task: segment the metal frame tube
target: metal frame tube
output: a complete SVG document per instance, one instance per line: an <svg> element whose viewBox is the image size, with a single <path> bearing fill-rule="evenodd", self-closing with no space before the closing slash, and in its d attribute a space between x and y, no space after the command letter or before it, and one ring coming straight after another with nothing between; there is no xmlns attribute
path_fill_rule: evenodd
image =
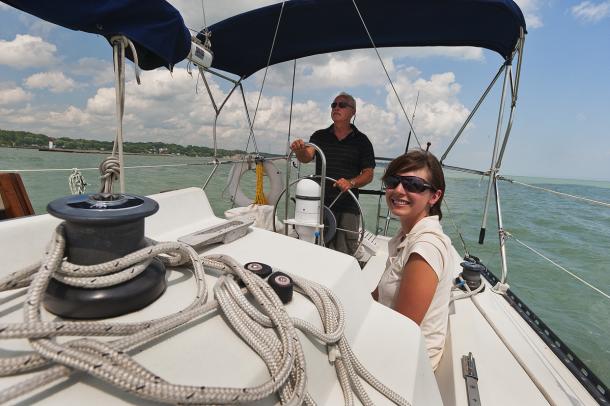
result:
<svg viewBox="0 0 610 406"><path fill-rule="evenodd" d="M456 171L461 172L469 173L482 176L489 176L490 172L488 171L483 171L465 168L442 164L443 168Z"/></svg>
<svg viewBox="0 0 610 406"><path fill-rule="evenodd" d="M255 136L254 137L253 123L250 117L249 110L248 108L244 90L242 84L240 83L239 85L242 98L246 115L248 121L249 133L249 137L252 139L255 151L258 155L258 149Z"/></svg>
<svg viewBox="0 0 610 406"><path fill-rule="evenodd" d="M499 243L501 262L501 278L500 283L505 284L507 280L508 267L507 262L506 249L505 245L506 241L506 236L504 231L502 218L500 198L497 180L497 177L493 177L493 184L495 192L496 206L497 219L498 229Z"/></svg>
<svg viewBox="0 0 610 406"><path fill-rule="evenodd" d="M212 93L208 82L204 74L205 71L208 71L213 74L217 74L212 71L206 70L200 67L199 69L202 79L211 101L215 111L215 115L213 125L213 137L214 157L217 158L217 124L218 118L224 106L235 90L239 85L241 88L241 82L243 78L241 78L237 81L232 81L234 85L222 102L219 107L217 104ZM209 180L205 182L204 188L208 184ZM222 75L218 75L219 76L224 78Z"/></svg>
<svg viewBox="0 0 610 406"><path fill-rule="evenodd" d="M509 136L511 132L512 128L518 95L521 68L523 52L524 40L525 40L523 32L521 32L521 38L517 47L518 51L518 59L516 71L515 76L515 80L514 85L511 86L512 94L510 115L502 146L498 158L497 167L500 168L503 158L507 144ZM511 70L511 79L512 77L512 68Z"/></svg>
<svg viewBox="0 0 610 406"><path fill-rule="evenodd" d="M441 157L440 162L442 163L455 144L470 121L477 111L480 106L487 96L490 91L493 87L500 75L505 65L503 63L500 67L494 78L488 86L483 94L478 101L474 108L471 112L446 150Z"/></svg>
<svg viewBox="0 0 610 406"><path fill-rule="evenodd" d="M320 201L319 224L324 224L324 209L325 187L326 173L326 159L322 150L317 145L307 142L303 144L307 147L313 147L319 154L321 162L320 177L321 175L320 196ZM290 199L290 194L289 190L291 185L290 180L290 165L292 157L295 154L292 150L288 155L287 159L286 180L285 207L285 212L284 219L288 219L288 206ZM318 245L324 245L324 229L320 228L320 236L318 240ZM288 235L288 225L284 223L284 231L285 235Z"/></svg>
<svg viewBox="0 0 610 406"><path fill-rule="evenodd" d="M492 190L493 182L497 172L496 162L497 164L497 155L499 147L500 138L500 134L503 118L506 90L508 79L508 74L510 62L506 61L504 73L505 72L501 96L500 101L500 105L496 130L495 140L492 155L492 159L489 176L490 176L484 208L482 223L479 236L479 244L482 244L484 240L490 199Z"/></svg>

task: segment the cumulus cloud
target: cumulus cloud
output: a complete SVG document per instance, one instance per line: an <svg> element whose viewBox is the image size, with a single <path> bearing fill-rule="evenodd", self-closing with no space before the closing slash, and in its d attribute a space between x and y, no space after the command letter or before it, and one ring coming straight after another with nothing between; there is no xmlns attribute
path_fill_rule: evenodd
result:
<svg viewBox="0 0 610 406"><path fill-rule="evenodd" d="M136 85L134 80L129 80L126 86L124 129L125 139L129 141L159 141L211 146L214 112L206 91L200 87L199 92L195 92L196 78L189 76L184 68L176 68L172 74L162 69L143 73L141 86ZM431 141L435 144L452 136L469 112L459 101L460 86L452 72L441 73L425 77L414 67L395 69L395 86L410 117L419 90L420 94L415 127L422 142ZM115 92L113 87L101 87L89 98L84 106L71 106L49 110L39 109L28 113L29 129L43 132L47 134L110 140L115 136ZM378 156L395 156L404 149L409 127L391 88L381 86L382 102L370 100L364 95L358 99L358 111L356 125L370 136ZM255 85L251 91L246 85L246 98L254 124L259 150L280 153L286 149L290 108L290 94L277 95L263 94L256 116L254 110L259 95ZM335 94L337 88L321 90L322 103L306 97L294 102L291 132L293 137L308 139L313 131L331 124L328 102ZM246 149L249 127L241 96L236 91L224 106L217 126L218 146L225 149ZM229 89L211 79L209 84L218 104L227 94ZM15 124L18 112L10 116L0 113L0 120Z"/></svg>
<svg viewBox="0 0 610 406"><path fill-rule="evenodd" d="M25 79L25 85L30 88L35 89L48 89L54 93L60 93L72 91L77 87L77 83L72 79L64 75L64 72L43 72L34 74Z"/></svg>
<svg viewBox="0 0 610 406"><path fill-rule="evenodd" d="M462 60L473 60L480 61L484 60L483 48L471 47L417 47L415 48L407 48L401 51L402 56L406 56L414 58L443 57Z"/></svg>
<svg viewBox="0 0 610 406"><path fill-rule="evenodd" d="M429 79L424 78L418 70L411 67L398 72L398 78L395 82L395 87L410 120L417 100L416 118L414 125L415 133L423 145L429 141L435 146L452 137L470 112L457 98L462 87L456 82L454 73L448 72L431 75ZM404 113L389 84L386 88L387 93L385 110L393 115L381 121L381 134L376 140L376 147L385 154L396 154L396 145L406 146L406 141L410 128ZM371 123L379 123L377 117L382 117L378 111L370 116ZM417 145L414 136L411 145Z"/></svg>
<svg viewBox="0 0 610 406"><path fill-rule="evenodd" d="M296 78L298 78L295 86L298 90L307 89L340 88L362 86L379 86L387 81L384 75L374 51L368 50L355 50L314 56L297 60ZM293 62L286 62L269 68L265 85L282 89L290 88L292 84ZM389 72L394 72L394 62L392 58L383 58L384 63ZM260 84L265 72L261 71L254 75L254 79ZM359 68L354 69L355 65Z"/></svg>
<svg viewBox="0 0 610 406"><path fill-rule="evenodd" d="M602 2L598 3L587 1L582 2L572 7L571 8L571 12L574 17L579 20L586 23L596 23L602 20L602 19L610 17L610 0L607 0Z"/></svg>
<svg viewBox="0 0 610 406"><path fill-rule="evenodd" d="M227 18L234 15L250 10L277 3L277 0L233 0L229 1L219 0L208 0L203 3L205 7L205 15L208 26L209 25ZM202 29L204 25L203 11L201 2L195 2L188 0L170 0L171 4L178 9L185 20L185 24L190 28L198 30Z"/></svg>
<svg viewBox="0 0 610 406"><path fill-rule="evenodd" d="M16 105L32 99L32 94L26 91L22 88L11 84L0 84L0 106Z"/></svg>
<svg viewBox="0 0 610 406"><path fill-rule="evenodd" d="M47 42L39 37L26 34L24 35L16 35L15 39L11 41L0 40L0 64L9 66L20 69L32 67L48 66L56 62L56 58L55 54L57 50L55 45Z"/></svg>
<svg viewBox="0 0 610 406"><path fill-rule="evenodd" d="M78 76L82 76L87 83L90 83L95 86L106 85L114 82L114 74L112 60L106 60L90 57L85 57L80 59L73 65L69 67L71 74Z"/></svg>

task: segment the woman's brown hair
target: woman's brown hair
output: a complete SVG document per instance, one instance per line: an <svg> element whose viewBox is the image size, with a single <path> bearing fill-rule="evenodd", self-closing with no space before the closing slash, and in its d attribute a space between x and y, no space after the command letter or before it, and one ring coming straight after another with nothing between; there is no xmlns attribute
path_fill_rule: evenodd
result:
<svg viewBox="0 0 610 406"><path fill-rule="evenodd" d="M387 167L381 181L390 176L405 172L418 170L426 167L430 175L429 183L438 190L443 191L437 202L430 208L430 215L439 215L439 221L442 217L441 205L445 190L445 179L441 164L438 160L432 153L422 150L411 150L406 153L392 160Z"/></svg>

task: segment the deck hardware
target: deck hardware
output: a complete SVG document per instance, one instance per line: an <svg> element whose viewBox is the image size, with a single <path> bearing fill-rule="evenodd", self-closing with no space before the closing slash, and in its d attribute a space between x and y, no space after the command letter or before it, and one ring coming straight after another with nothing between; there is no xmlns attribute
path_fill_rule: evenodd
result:
<svg viewBox="0 0 610 406"><path fill-rule="evenodd" d="M478 387L478 376L477 376L475 360L471 352L467 355L462 356L461 360L462 364L462 371L466 382L466 386L468 401L469 406L477 405L481 405Z"/></svg>

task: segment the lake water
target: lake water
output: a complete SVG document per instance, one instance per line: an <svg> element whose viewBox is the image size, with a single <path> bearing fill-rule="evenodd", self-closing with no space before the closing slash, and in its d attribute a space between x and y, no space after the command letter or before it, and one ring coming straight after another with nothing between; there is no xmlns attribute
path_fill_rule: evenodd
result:
<svg viewBox="0 0 610 406"><path fill-rule="evenodd" d="M549 193L502 181L499 186L501 198L504 228L515 237L608 294L610 290L609 254L610 240L610 208L559 197ZM510 238L507 243L509 275L508 281L513 291L540 316L577 355L608 385L610 381L610 301L528 250ZM70 193L68 185L69 171L47 171L51 169L79 168L89 185L86 192L95 192L99 189L98 171L86 168L97 168L104 155L0 148L0 170L46 169L40 172L21 172L22 177L36 213L45 213L47 202ZM458 251L464 252L456 230L461 232L469 251L478 257L499 277L500 269L495 205L491 206L487 227L487 236L484 246L477 243L488 182L477 177L448 172L447 177L446 206L443 207L443 228L452 238ZM125 166L186 165L178 167L139 168L126 170L126 189L128 193L145 195L191 186L201 187L212 170L212 166L202 165L203 158L128 155L125 159ZM522 182L600 201L610 202L610 182L528 178L515 178ZM231 205L224 191L230 165L222 165L205 189L215 213L220 217ZM375 231L378 197L363 195L359 200L367 213L366 228ZM242 189L253 197L255 180L253 173L245 178ZM378 188L381 170L377 170L375 180L369 189Z"/></svg>

